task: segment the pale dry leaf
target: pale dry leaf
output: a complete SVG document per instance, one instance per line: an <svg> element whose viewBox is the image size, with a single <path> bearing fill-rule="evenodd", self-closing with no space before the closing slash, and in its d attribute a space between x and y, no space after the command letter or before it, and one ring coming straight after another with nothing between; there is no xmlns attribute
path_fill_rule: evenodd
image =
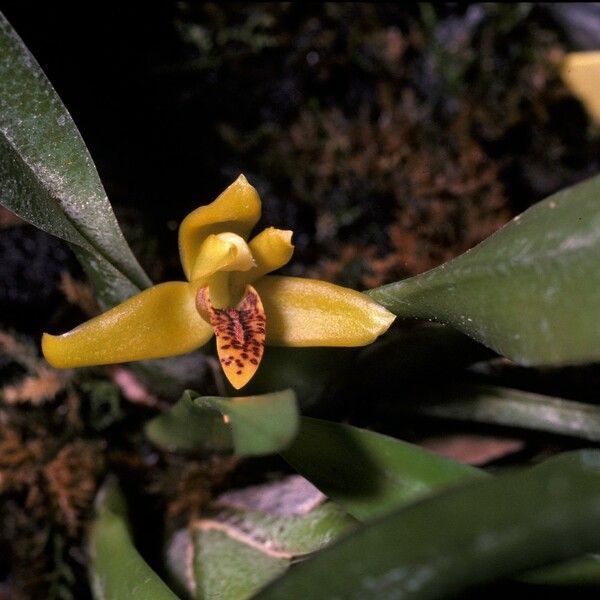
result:
<svg viewBox="0 0 600 600"><path fill-rule="evenodd" d="M20 380L18 383L4 387L0 392L5 404L12 405L29 403L34 406L38 406L53 399L58 393L64 389L64 382L56 371L46 368L41 368L36 374L27 376Z"/></svg>
<svg viewBox="0 0 600 600"><path fill-rule="evenodd" d="M24 223L24 221L15 214L9 210L4 207L0 206L0 229L5 228L16 226Z"/></svg>
<svg viewBox="0 0 600 600"><path fill-rule="evenodd" d="M420 442L420 445L440 455L468 464L480 466L522 450L525 442L517 439L491 436L486 436L467 434L459 434L426 438Z"/></svg>
<svg viewBox="0 0 600 600"><path fill-rule="evenodd" d="M253 510L280 516L294 516L307 514L326 500L326 496L311 483L300 475L291 475L279 481L266 484L251 486L241 489L224 492L216 500L216 504L240 510Z"/></svg>
<svg viewBox="0 0 600 600"><path fill-rule="evenodd" d="M163 404L156 395L152 394L148 388L130 371L121 367L116 367L112 372L112 378L114 382L119 388L125 399L134 404L142 405L151 408L164 408Z"/></svg>
<svg viewBox="0 0 600 600"><path fill-rule="evenodd" d="M61 279L58 287L69 303L79 307L87 316L94 316L100 313L100 309L98 303L94 295L91 287L86 283L75 280L67 271L61 272Z"/></svg>

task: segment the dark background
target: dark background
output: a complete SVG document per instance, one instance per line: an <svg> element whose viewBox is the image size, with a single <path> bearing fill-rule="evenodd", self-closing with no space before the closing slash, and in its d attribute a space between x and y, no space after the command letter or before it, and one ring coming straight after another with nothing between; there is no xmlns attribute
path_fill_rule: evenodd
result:
<svg viewBox="0 0 600 600"><path fill-rule="evenodd" d="M0 7L40 63L75 120L89 148L126 236L154 281L183 278L177 254L177 224L189 211L211 200L242 171L263 197L263 223L295 230L296 253L287 273L320 277L363 289L422 272L467 250L531 204L598 171L598 131L558 76L562 57L572 49L600 47L600 10L579 5L346 3L41 2L0 0ZM65 332L87 317L58 286L66 273L83 282L81 270L66 245L0 210L0 383L3 389L27 378L38 384L31 396L10 407L3 401L0 418L0 473L3 486L0 507L0 598L88 598L85 535L98 485L108 471L120 474L142 535L145 557L159 569L162 550L153 525L187 519L206 504L234 466L190 459L151 448L143 434L144 423L157 413L157 407L135 405L113 384L111 370L68 372L57 393L48 393L46 365L36 358L42 331ZM569 369L545 373L523 368L507 380L500 361L497 377L506 384L575 399L591 399L599 381L593 371ZM379 415L363 395L353 406L346 396L340 418L410 439L419 436L411 421ZM446 379L456 354L427 371L427 379ZM555 441L528 444L524 457L556 450ZM70 523L56 501L57 490L67 495L76 523ZM282 464L258 463L252 474L281 471ZM428 422L423 431L429 435L438 431ZM319 376L329 368L319 362Z"/></svg>

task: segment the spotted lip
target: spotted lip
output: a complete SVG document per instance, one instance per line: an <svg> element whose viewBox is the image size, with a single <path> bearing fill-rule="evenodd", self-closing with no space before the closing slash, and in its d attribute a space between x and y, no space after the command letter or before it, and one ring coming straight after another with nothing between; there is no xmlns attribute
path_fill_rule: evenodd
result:
<svg viewBox="0 0 600 600"><path fill-rule="evenodd" d="M207 314L216 336L218 356L224 372L227 378L235 389L239 389L248 383L256 372L263 356L266 336L266 318L262 302L257 292L252 286L248 285L242 299L235 308L224 308L220 309L212 307L209 288L204 286L198 292L196 303L199 312Z"/></svg>

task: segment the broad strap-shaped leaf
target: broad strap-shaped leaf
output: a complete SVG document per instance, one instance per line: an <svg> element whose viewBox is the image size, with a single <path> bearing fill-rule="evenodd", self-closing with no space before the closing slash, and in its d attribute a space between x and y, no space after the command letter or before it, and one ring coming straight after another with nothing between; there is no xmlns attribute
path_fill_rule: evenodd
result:
<svg viewBox="0 0 600 600"><path fill-rule="evenodd" d="M334 385L344 378L345 372L351 370L358 350L354 348L319 347L299 348L279 346L271 346L263 357L260 368L255 376L244 389L245 394L262 394L274 389L292 388L295 393L300 407L304 408L315 404L323 398Z"/></svg>
<svg viewBox="0 0 600 600"><path fill-rule="evenodd" d="M119 227L90 155L72 119L38 64L5 18L0 13L0 82L2 89L0 96L0 202L25 220L71 244L102 301L108 305L115 304L150 285L150 281L135 259Z"/></svg>
<svg viewBox="0 0 600 600"><path fill-rule="evenodd" d="M533 570L517 578L526 583L547 586L572 586L580 588L585 586L600 589L600 553L586 554L584 557L571 560L554 565Z"/></svg>
<svg viewBox="0 0 600 600"><path fill-rule="evenodd" d="M146 435L154 444L169 451L200 455L215 453L234 453L239 456L257 456L275 453L285 448L292 440L297 432L299 416L294 393L289 389L284 391L261 395L231 398L213 397L202 397L191 391L186 391L178 402L168 411L151 420L146 427Z"/></svg>
<svg viewBox="0 0 600 600"><path fill-rule="evenodd" d="M471 587L520 573L525 570L599 550L600 541L600 451L582 451L555 458L534 468L493 478L475 480L412 504L361 527L343 539L302 563L256 596L260 600L299 598L318 598L324 600L337 598L354 599L407 598L416 599L452 597Z"/></svg>
<svg viewBox="0 0 600 600"><path fill-rule="evenodd" d="M177 562L177 566L170 564L174 579L179 574L178 582L187 584L186 597L196 600L244 600L263 587L288 569L290 560L275 553L266 552L249 543L245 543L237 540L234 533L230 535L221 529L196 526L191 530L180 530L172 540L167 551L169 563ZM186 575L188 579L180 579Z"/></svg>
<svg viewBox="0 0 600 600"><path fill-rule="evenodd" d="M305 480L298 476L290 476L280 481L227 492L184 530L176 532L168 545L167 558L169 569L180 586L190 597L205 600L221 598L232 600L247 598L286 570L294 559L318 550L356 526L357 522L331 502L324 503L325 497Z"/></svg>
<svg viewBox="0 0 600 600"><path fill-rule="evenodd" d="M478 384L464 384L455 386L436 388L433 393L436 397L420 398L405 408L409 411L430 416L461 421L468 421L528 429L569 436L600 443L600 406L579 402L498 386Z"/></svg>
<svg viewBox="0 0 600 600"><path fill-rule="evenodd" d="M303 417L299 434L293 444L281 454L302 474L356 518L362 521L368 521L427 496L438 494L477 477L486 477L486 472L439 456L417 446L370 431L327 421ZM595 555L587 555L566 563L538 570L523 579L528 582L549 585L592 585L600 580L600 559ZM537 405L535 411L538 421L548 413L550 422L554 419L553 413ZM556 416L558 423L563 416L560 410Z"/></svg>
<svg viewBox="0 0 600 600"><path fill-rule="evenodd" d="M485 473L477 469L437 455L432 452L406 442L363 429L308 417L301 417L300 431L291 445L281 454L296 470L357 519L369 520L441 489L471 478L484 477Z"/></svg>
<svg viewBox="0 0 600 600"><path fill-rule="evenodd" d="M127 518L127 510L124 498L114 480L109 480L99 493L97 501L97 515L92 527L89 540L89 570L94 597L98 600L177 600L177 597L150 567L135 548Z"/></svg>
<svg viewBox="0 0 600 600"><path fill-rule="evenodd" d="M432 319L450 324L498 352L523 365L554 365L584 363L600 360L600 181L600 177L596 177L560 192L530 208L488 239L463 255L426 273L370 291L370 296L399 316Z"/></svg>
<svg viewBox="0 0 600 600"><path fill-rule="evenodd" d="M488 349L452 327L433 323L425 323L405 331L392 332L369 346L362 348L356 360L350 364L348 371L340 382L343 392L358 398L362 395L375 399L378 405L388 400L395 404L406 395L408 385L421 382L430 383L432 371L436 373L436 378L443 382L446 378L454 380L466 367L496 355Z"/></svg>

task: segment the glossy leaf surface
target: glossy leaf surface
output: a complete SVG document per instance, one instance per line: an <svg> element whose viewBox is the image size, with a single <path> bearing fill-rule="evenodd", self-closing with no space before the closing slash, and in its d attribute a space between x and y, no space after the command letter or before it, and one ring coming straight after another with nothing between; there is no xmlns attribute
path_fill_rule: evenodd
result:
<svg viewBox="0 0 600 600"><path fill-rule="evenodd" d="M280 454L301 474L308 479L324 493L359 520L368 520L414 500L425 496L440 488L461 482L468 478L483 477L484 473L477 469L439 456L420 447L377 433L354 427L302 416L300 430L290 447Z"/></svg>
<svg viewBox="0 0 600 600"><path fill-rule="evenodd" d="M361 350L355 363L351 365L341 383L343 391L357 398L360 394L377 399L377 404L388 400L396 404L399 398L407 397L407 384L423 382L427 384L431 383L431 375L434 371L441 382L448 377L454 379L458 373L473 363L495 356L491 351L462 333L451 327L433 323L427 323L406 331L392 332Z"/></svg>
<svg viewBox="0 0 600 600"><path fill-rule="evenodd" d="M312 405L319 401L331 386L344 376L344 371L352 369L357 350L353 348L324 348L314 347L308 348L276 347L269 347L263 358L260 368L255 376L244 390L249 394L262 394L274 389L282 389L289 388L293 389L302 408Z"/></svg>
<svg viewBox="0 0 600 600"><path fill-rule="evenodd" d="M594 554L587 554L585 557L571 560L552 566L533 570L522 576L518 579L530 584L537 584L547 586L576 586L580 587L585 586L595 587L600 586L600 554L596 553Z"/></svg>
<svg viewBox="0 0 600 600"><path fill-rule="evenodd" d="M262 551L252 545L240 542L223 531L209 530L197 530L194 535L193 545L194 559L193 565L196 589L196 598L204 600L214 600L224 598L231 600L244 600L278 576L284 573L289 568L289 559L270 553Z"/></svg>
<svg viewBox="0 0 600 600"><path fill-rule="evenodd" d="M113 480L105 485L98 497L97 515L92 527L89 544L90 564L90 576L94 597L98 600L108 599L113 600L177 600L177 597L150 567L135 548L127 519L127 510L123 496Z"/></svg>
<svg viewBox="0 0 600 600"><path fill-rule="evenodd" d="M305 562L264 590L257 598L267 600L294 598L428 599L453 596L471 587L516 574L525 570L597 550L600 536L600 453L596 451L581 451L556 458L534 468L494 478L475 480L412 504L364 526Z"/></svg>
<svg viewBox="0 0 600 600"><path fill-rule="evenodd" d="M333 503L324 501L322 494L299 476L292 476L280 481L226 493L204 512L203 517L192 522L189 527L176 533L172 538L167 551L167 558L170 569L179 584L191 597L205 600L220 598L232 600L247 598L278 575L286 571L294 559L320 549L356 526L356 521Z"/></svg>
<svg viewBox="0 0 600 600"><path fill-rule="evenodd" d="M294 393L290 389L279 392L254 396L229 398L213 397L202 397L191 391L186 391L180 400L168 411L150 421L146 427L146 435L154 444L169 451L202 455L213 453L234 453L239 456L254 456L270 454L280 451L289 444L296 434L298 425L298 412Z"/></svg>
<svg viewBox="0 0 600 600"><path fill-rule="evenodd" d="M600 443L600 406L567 400L519 390L488 385L463 385L449 388L442 388L435 393L443 400L420 401L409 408L420 414L463 421L469 421L522 428L575 437Z"/></svg>
<svg viewBox="0 0 600 600"><path fill-rule="evenodd" d="M5 18L0 13L0 81L2 88L0 99L0 202L25 220L71 244L102 301L108 305L115 304L148 286L150 282L133 255L119 227L90 155L72 119L38 64Z"/></svg>
<svg viewBox="0 0 600 600"><path fill-rule="evenodd" d="M486 472L442 457L406 442L366 430L330 422L302 417L300 432L293 445L281 454L301 473L358 519L364 521L384 515L392 508L398 508L428 495L432 495L475 477L486 477ZM538 570L523 579L528 582L544 585L592 585L600 580L600 561L596 555L588 555L564 564ZM536 405L533 411L539 421L545 410Z"/></svg>
<svg viewBox="0 0 600 600"><path fill-rule="evenodd" d="M564 190L533 206L484 242L457 258L426 273L370 291L370 296L399 316L432 319L450 324L498 352L523 365L559 365L600 361L600 270L597 265L600 251L600 177L595 177L580 184Z"/></svg>

